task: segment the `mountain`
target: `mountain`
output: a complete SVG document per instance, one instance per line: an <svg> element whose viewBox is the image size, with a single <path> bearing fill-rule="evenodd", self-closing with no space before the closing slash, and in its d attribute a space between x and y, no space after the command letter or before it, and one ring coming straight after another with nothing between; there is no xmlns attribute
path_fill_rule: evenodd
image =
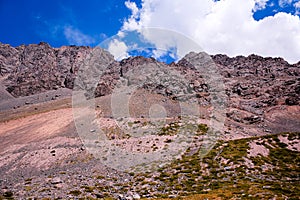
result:
<svg viewBox="0 0 300 200"><path fill-rule="evenodd" d="M208 55L202 52L198 53L191 52L175 63L167 64L154 59L138 56L116 61L110 53L102 49L82 46L66 46L54 48L45 43L15 47L5 44L0 45L0 198L73 198L86 197L97 199L113 197L117 199L162 198L185 197L189 199L219 198L224 199L231 197L244 198L299 197L299 155L300 109L300 63L290 64L281 58L262 57L257 55L230 57L223 55ZM176 137L182 130L193 131L191 145L182 154L166 164L160 162L158 170L147 173L136 171L127 172L114 165L119 164L126 166L139 160L138 156L115 162L110 155L106 158L92 154L90 147L100 148L96 145L114 145L135 155L156 155L155 152L168 153L164 148L171 148ZM90 113L85 113L91 106L96 117L91 120L104 131L106 144L102 144L96 128L83 125L79 118ZM215 136L209 132L215 130L220 130L208 153L199 154L207 142ZM76 102L89 103L94 99L95 104L90 104L77 112ZM183 119L185 114L198 117L193 125ZM93 137L92 144L87 145L83 133ZM159 124L156 119L165 118L164 125ZM175 143L174 147L180 149L179 143ZM76 99L78 92L84 93ZM105 154L105 149L98 151Z"/></svg>
<svg viewBox="0 0 300 200"><path fill-rule="evenodd" d="M251 55L247 57L239 56L232 58L225 55L215 55L211 57L219 73L220 74L228 100L226 115L230 125L234 126L232 131L227 130L227 132L234 132L243 135L257 135L262 132L270 132L275 133L287 131L296 131L300 129L299 121L300 83L300 61L295 64L290 64L281 58L265 58L255 55ZM89 47L66 46L59 48L53 48L45 43L19 46L15 48L4 44L0 44L0 56L2 84L1 89L5 91L1 97L5 100L9 95L17 98L40 94L51 91L60 90L65 90L60 94L54 94L53 99L57 98L55 96L65 95L66 89L73 89L75 79L78 71L86 61L86 57L94 53L94 49ZM204 105L209 105L209 93L205 78L204 79L200 71L190 66L185 57L176 63L167 64L159 62L152 58L136 57L132 57L118 62L107 52L100 49L98 54L103 56L96 59L102 60L105 56L105 63L108 63L97 83L97 87L93 88L93 95L96 97L105 96L111 94L120 78L126 76L126 73L132 77L137 76L129 73L136 67L145 66L144 69L153 64L169 71L176 71L184 76L180 78L187 80L191 85L193 92L197 94L200 102ZM144 88L156 93L168 96L168 88L157 83L143 85ZM85 78L86 80L91 79L91 76ZM143 77L142 73L135 71L135 73L140 73ZM239 126L243 128L237 130Z"/></svg>

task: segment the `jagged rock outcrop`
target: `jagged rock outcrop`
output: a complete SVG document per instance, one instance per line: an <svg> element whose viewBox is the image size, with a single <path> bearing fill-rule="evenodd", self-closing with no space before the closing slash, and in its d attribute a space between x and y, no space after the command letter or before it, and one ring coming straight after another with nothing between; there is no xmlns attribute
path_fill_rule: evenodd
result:
<svg viewBox="0 0 300 200"><path fill-rule="evenodd" d="M292 65L288 63L281 58L265 58L254 55L247 56L249 57L238 56L234 58L230 58L225 55L217 55L212 57L221 70L226 81L228 81L228 91L231 95L236 95L245 99L261 99L260 105L255 106L268 106L281 104L292 105L299 105L300 71L299 63Z"/></svg>
<svg viewBox="0 0 300 200"><path fill-rule="evenodd" d="M2 75L7 75L7 79L5 83L9 92L16 97L21 96L26 96L50 90L61 88L72 88L76 72L78 69L80 64L92 48L86 47L62 47L58 49L53 48L44 42L39 44L34 44L26 46L23 45L16 48L14 48L8 45L1 45L0 49L1 53L0 61L1 63Z"/></svg>
<svg viewBox="0 0 300 200"><path fill-rule="evenodd" d="M93 52L93 48L82 46L64 46L60 48L52 48L46 43L42 43L38 44L33 44L25 46L23 45L16 48L3 44L0 45L0 75L7 77L4 82L7 91L16 97L31 95L51 90L55 90L59 88L67 88L72 89L74 86L74 81L80 67L84 65L86 57ZM119 65L111 55L110 62L111 64L103 74L103 78L100 78L98 86L95 91L96 96L103 96L111 93L116 80L119 79L120 73Z"/></svg>
<svg viewBox="0 0 300 200"><path fill-rule="evenodd" d="M81 46L64 46L60 48L52 48L46 43L23 45L15 48L5 44L0 44L0 76L8 76L5 82L7 91L16 97L21 96L26 96L49 90L61 88L73 88L76 75L80 67L85 60L87 55L93 51L93 48ZM288 63L281 58L265 58L255 55L251 55L247 57L239 56L232 58L225 55L216 55L211 57L217 65L226 83L228 95L234 96L235 95L247 99L261 98L264 102L259 106L280 104L295 105L299 104L300 82L299 83L300 71L300 61L296 64L292 65ZM190 63L183 58L176 64L172 63L168 65L159 62L152 58L137 57L125 59L118 63L111 58L111 66L108 66L99 81L98 87L96 90L96 96L102 96L112 92L114 83L125 74L139 65L144 65L152 63L168 67L174 68L187 77L191 82L192 88L198 92L207 92L207 86L200 75Z"/></svg>

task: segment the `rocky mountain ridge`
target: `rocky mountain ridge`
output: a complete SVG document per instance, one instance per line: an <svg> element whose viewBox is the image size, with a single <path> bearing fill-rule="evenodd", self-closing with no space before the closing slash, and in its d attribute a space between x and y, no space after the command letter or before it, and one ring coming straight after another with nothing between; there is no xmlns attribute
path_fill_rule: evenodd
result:
<svg viewBox="0 0 300 200"><path fill-rule="evenodd" d="M256 135L261 132L295 131L300 130L300 123L297 113L299 109L300 97L300 61L295 64L290 64L281 58L265 58L255 55L251 55L247 57L239 56L232 58L225 55L215 55L211 57L223 79L226 94L229 100L227 105L228 109L226 113L229 124L228 132L241 132L241 134L251 134ZM94 50L94 48L81 46L64 46L60 48L53 48L46 43L23 45L15 48L5 44L0 44L0 71L2 83L1 85L2 89L8 91L9 95L16 97L29 96L45 92L64 88L72 89L74 85L74 81L79 70L89 56ZM129 76L129 72L134 70L137 66L142 65L146 67L152 65L158 65L163 69L171 69L176 71L189 81L189 89L196 93L200 106L210 106L210 101L209 86L206 82L201 73L190 63L186 59L188 55L176 63L167 64L157 61L153 58L145 58L140 56L127 58L119 62L115 61L112 55L101 49L99 51L108 64L99 80L97 87L95 89L95 97L104 96L112 93L116 84L121 78ZM143 85L144 89L172 98L176 98L174 92L169 88L160 84L150 84Z"/></svg>
<svg viewBox="0 0 300 200"><path fill-rule="evenodd" d="M53 89L64 88L72 89L75 77L82 63L88 54L92 52L94 48L82 46L64 46L60 48L53 48L46 43L41 42L40 44L23 45L15 48L5 44L0 44L0 76L7 76L6 83L7 91L16 97L30 95ZM300 75L300 61L295 64L290 64L281 58L265 58L255 55L251 55L247 57L239 56L232 58L221 54L212 56L213 60L219 68L220 73L224 76L224 79L237 79L242 78L244 82L247 80L262 79L260 83L279 81L282 87L277 89L287 95L287 90L294 94L289 96L298 97L300 88L298 79ZM111 63L112 67L108 67L110 77L106 76L102 82L113 82L112 79L118 79L131 68L142 63L145 64L159 62L152 58L145 58L140 56L126 59L116 62L111 55ZM247 96L254 93L247 85L250 83L240 83L231 88L232 92L242 96ZM180 72L187 73L195 73L194 69L187 67L184 58L177 63L172 63L169 65L164 65L177 68ZM106 95L113 89L111 85L107 91L97 93L96 96L101 96ZM298 104L299 102L291 100L287 100L287 104ZM285 82L281 83L284 79Z"/></svg>

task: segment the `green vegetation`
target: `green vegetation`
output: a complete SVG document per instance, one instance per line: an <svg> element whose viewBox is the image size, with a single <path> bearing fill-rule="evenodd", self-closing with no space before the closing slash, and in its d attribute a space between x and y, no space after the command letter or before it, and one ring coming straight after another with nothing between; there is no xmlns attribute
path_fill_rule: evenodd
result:
<svg viewBox="0 0 300 200"><path fill-rule="evenodd" d="M3 197L1 194L0 196L0 200L5 199L10 200L15 199L13 197L13 195L14 197L13 192L9 191L5 191L7 192L4 192Z"/></svg>
<svg viewBox="0 0 300 200"><path fill-rule="evenodd" d="M180 199L184 200L205 199L271 199L275 197L278 199L298 199L300 195L300 153L297 151L293 151L290 145L296 143L300 138L300 133L285 133L230 141L219 141L215 144L214 148L203 157L200 154L200 150L196 151L190 147L183 156L160 168L155 172L151 173L147 172L142 173L134 172L126 174L130 177L126 183L121 179L114 177L110 177L99 175L94 175L95 183L91 185L86 185L71 191L68 193L80 199L84 196L84 199L113 199L113 194L125 194L132 190L142 196L150 196L154 199ZM264 156L259 154L251 157L249 152L253 151L251 144L262 146L270 153ZM198 125L197 131L204 135L208 130L207 125ZM173 131L180 128L175 122L172 126L171 130L165 129L168 134ZM8 192L3 195L0 199L12 199L13 194ZM30 190L29 186L33 179L26 179L24 187ZM279 138L283 136L289 139L289 144L282 143ZM165 144L172 141L165 140ZM106 183L114 183L110 186Z"/></svg>
<svg viewBox="0 0 300 200"><path fill-rule="evenodd" d="M163 135L175 135L179 133L179 129L180 127L178 123L179 122L173 122L171 123L166 126L162 128L158 134L158 135L162 136Z"/></svg>
<svg viewBox="0 0 300 200"><path fill-rule="evenodd" d="M198 135L202 135L208 132L208 126L205 124L196 124L188 123L183 126L180 126L179 122L172 122L168 124L159 131L158 135L162 136L163 135L175 135L179 133L182 130L193 132L194 132L196 136Z"/></svg>
<svg viewBox="0 0 300 200"><path fill-rule="evenodd" d="M229 141L218 141L214 147L205 157L201 158L199 151L191 154L192 150L188 149L182 157L163 167L154 173L129 173L131 180L126 183L102 176L96 177L98 179L109 179L115 183L114 187L98 184L82 187L85 193L94 194L101 193L104 198L108 198L115 193L125 193L134 188L137 193L141 195L150 195L155 199L174 199L174 196L184 200L203 199L271 199L276 196L277 199L297 199L300 195L300 159L299 152L288 149L288 145L281 142L277 137L283 135L289 139L292 144L294 140L299 140L300 133L285 133L281 134L273 135ZM258 155L250 158L249 151L252 151L249 144L253 142L257 145L262 145L270 151L267 156ZM180 128L178 124L173 123L161 131L165 133L174 134ZM204 135L208 130L207 125L198 125L197 131ZM81 191L70 191L74 195L80 195Z"/></svg>
<svg viewBox="0 0 300 200"><path fill-rule="evenodd" d="M300 161L299 152L286 149L287 145L280 142L278 135L262 136L260 144L269 149L269 155L265 157L259 155L255 157L249 157L246 152L250 150L249 143L260 138L254 138L243 139L225 142L220 140L211 151L201 160L198 154L190 155L186 155L163 168L159 170L160 174L155 177L155 181L161 186L150 192L159 198L166 198L176 191L177 195L183 199L202 199L209 198L213 199L217 198L224 199L233 198L256 199L269 199L277 196L279 200L287 197L293 199L297 199L300 195ZM299 139L299 133L288 133L289 139ZM245 159L247 158L253 163L253 167L245 165ZM146 174L138 174L137 177L142 177ZM266 144L272 142L272 147Z"/></svg>
<svg viewBox="0 0 300 200"><path fill-rule="evenodd" d="M81 194L81 191L77 190L73 190L68 193L71 194L75 196L77 196Z"/></svg>

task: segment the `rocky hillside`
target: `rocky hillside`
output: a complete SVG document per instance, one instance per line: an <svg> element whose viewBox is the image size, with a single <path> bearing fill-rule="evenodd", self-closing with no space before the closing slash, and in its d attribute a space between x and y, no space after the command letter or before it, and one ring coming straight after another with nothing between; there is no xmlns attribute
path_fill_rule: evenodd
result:
<svg viewBox="0 0 300 200"><path fill-rule="evenodd" d="M159 62L152 58L136 57L127 58L119 62L115 61L112 55L101 49L97 49L99 57L90 58L94 48L69 46L54 49L45 43L15 47L0 43L0 199L147 199L174 198L181 197L185 199L297 199L299 195L299 180L300 84L300 63L290 64L280 58L264 58L256 55L231 57L224 55L210 56L220 76L220 81L224 83L224 89L227 100L225 111L225 128L215 145L207 154L201 152L201 146L205 146L206 137L210 130L205 123L209 121L213 107L214 97L205 71L200 71L189 61L191 57L195 60L201 58L202 53L190 53L176 63L167 64ZM191 124L180 123L178 103L182 97L194 94L199 104L200 117L189 147L177 158L153 171L135 171L127 172L113 168L92 155L82 143L83 139L78 137L71 100L72 90L76 85L75 79L82 71L82 67L92 63L106 63L101 78L95 72L81 78L87 86L94 77L97 81L95 86L89 86L97 97L95 110L97 114L96 122L106 131L108 144L115 144L128 152L151 153L156 151L160 154L171 145L178 132ZM154 114L164 107L168 117L167 125L153 135L137 137L123 133L112 114L111 103L112 93L118 89L120 82L130 83L141 80L146 80L132 96L128 105L132 119L123 124L126 130L146 129L152 126L149 115L152 104L157 105ZM188 81L188 85L183 87L171 78L169 82L160 82L170 71ZM155 76L145 78L156 66ZM95 135L95 129L86 129L87 133ZM122 165L129 160L122 160ZM101 142L96 139L95 145Z"/></svg>
<svg viewBox="0 0 300 200"><path fill-rule="evenodd" d="M263 133L276 133L284 131L295 131L300 130L299 118L300 88L300 62L294 64L290 64L281 58L265 58L255 55L251 55L247 57L239 56L232 58L225 55L216 55L211 57L223 78L226 93L228 97L227 124L228 129L225 132L227 138L236 138L231 133L235 133L237 137L243 137L246 135L250 135L254 136ZM59 48L53 48L44 42L39 44L23 45L15 48L5 44L0 44L0 73L2 84L0 84L1 100L12 96L16 98L33 95L38 95L48 91L59 90L66 88L72 89L74 85L74 81L79 69L84 63L86 58L93 50L93 48L81 46L66 46ZM126 77L137 66L142 65L146 67L153 65L159 65L163 68L176 70L190 82L190 88L196 93L201 106L210 106L210 99L209 88L202 76L201 72L197 71L187 60L185 56L177 63L172 63L169 65L159 62L152 58L137 57L133 57L117 62L108 52L100 50L103 56L100 60L105 58L108 65L98 83L95 93L96 97L108 95L112 93L116 84L121 77ZM158 84L145 84L144 89L173 98L177 95L172 94L172 90L166 86ZM56 94L55 98L62 94Z"/></svg>
<svg viewBox="0 0 300 200"><path fill-rule="evenodd" d="M15 48L5 44L0 44L0 76L7 76L5 84L7 91L15 97L33 95L44 91L62 88L68 88L72 89L77 71L84 61L86 57L93 49L89 47L79 46L66 46L59 48L52 48L46 43L23 45ZM280 104L293 105L298 105L300 88L299 80L300 72L300 61L296 64L292 65L280 58L265 58L255 55L251 55L247 57L239 56L231 58L225 55L216 55L211 57L218 66L221 73L224 77L225 83L229 82L227 90L228 95L232 96L236 94L245 99L258 98L265 99L265 104L272 105ZM101 82L108 84L121 76L136 65L154 63L158 63L155 59L139 57L129 58L117 63L110 54L109 56L111 67L108 67L109 71ZM194 69L186 66L187 64L184 58L176 64L173 63L165 67L175 67L181 72L188 75L195 73ZM106 91L98 90L96 95L101 96L106 95L111 92L114 86L109 86ZM202 91L198 85L194 85L196 91Z"/></svg>

